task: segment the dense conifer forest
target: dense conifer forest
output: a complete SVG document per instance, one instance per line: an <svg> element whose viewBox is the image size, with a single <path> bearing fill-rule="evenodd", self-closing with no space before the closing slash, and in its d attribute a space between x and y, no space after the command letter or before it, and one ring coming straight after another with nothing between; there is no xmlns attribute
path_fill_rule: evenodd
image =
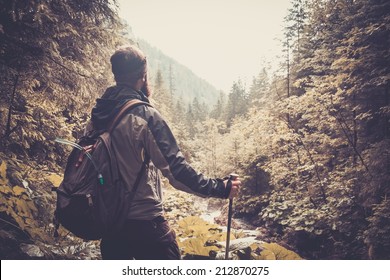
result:
<svg viewBox="0 0 390 280"><path fill-rule="evenodd" d="M167 119L185 155L194 168L211 177L223 177L234 171L241 175L243 183L241 194L235 202L236 230L233 238L245 238L246 226L255 232L257 245L250 244L235 253L237 258L278 259L390 259L390 53L390 2L386 0L291 0L291 7L285 19L283 62L275 73L265 65L255 73L251 84L246 85L240 80L232 81L231 91L218 93L208 85L188 85L204 92L194 99L183 100L183 91L178 95L179 78L172 69L153 69L153 102ZM119 45L137 43L126 35L128 28L118 17L115 2L107 0L0 0L0 259L100 259L97 242L84 242L62 229L58 238L53 237L54 227L52 221L56 198L52 188L59 185L70 149L54 142L56 136L74 141L80 136L95 101L113 81L108 58ZM166 183L166 212L179 237L184 256L211 256L215 246L205 249L204 243L211 239L223 240L223 231L197 217L218 205L225 205L226 201L210 200L208 206L194 207L199 201L183 193L172 195L175 191ZM206 106L204 96L216 96L210 107ZM180 88L185 90L184 77L180 76ZM220 217L220 227L226 222Z"/></svg>

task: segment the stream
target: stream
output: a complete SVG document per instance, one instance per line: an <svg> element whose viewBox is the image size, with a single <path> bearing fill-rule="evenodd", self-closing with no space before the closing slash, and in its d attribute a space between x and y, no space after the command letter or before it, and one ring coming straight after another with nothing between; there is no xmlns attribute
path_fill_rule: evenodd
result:
<svg viewBox="0 0 390 280"><path fill-rule="evenodd" d="M216 203L208 200L196 198L195 202L201 213L199 217L204 220L210 223L214 224L218 224L224 231L228 231L226 225L228 217L226 212L226 217L222 217L224 211L225 203L227 208L228 200L224 203ZM252 225L243 219L239 218L234 218L233 216L232 221L232 231L241 231L247 236L258 236L259 232L256 227ZM233 212L234 210L234 203L233 205Z"/></svg>

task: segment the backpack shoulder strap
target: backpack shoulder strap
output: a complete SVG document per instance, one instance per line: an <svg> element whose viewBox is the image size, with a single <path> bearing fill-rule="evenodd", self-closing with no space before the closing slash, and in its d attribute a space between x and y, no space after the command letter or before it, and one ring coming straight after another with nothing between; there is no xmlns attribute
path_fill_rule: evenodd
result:
<svg viewBox="0 0 390 280"><path fill-rule="evenodd" d="M128 101L124 104L111 123L108 130L107 131L109 135L114 129L120 120L125 114L127 112L133 108L140 105L144 105L152 107L151 103L144 102L138 99L133 99ZM130 205L135 196L137 189L138 189L141 178L146 169L150 159L149 155L145 152L145 157L142 164L141 168L137 175L133 188L129 196L129 205ZM119 175L120 175L119 168L118 170Z"/></svg>
<svg viewBox="0 0 390 280"><path fill-rule="evenodd" d="M112 122L111 122L107 131L110 133L112 132L120 120L124 115L127 112L135 107L140 105L144 105L152 107L152 105L146 102L142 101L138 99L132 99L128 101L121 107L120 111L116 114L116 115Z"/></svg>

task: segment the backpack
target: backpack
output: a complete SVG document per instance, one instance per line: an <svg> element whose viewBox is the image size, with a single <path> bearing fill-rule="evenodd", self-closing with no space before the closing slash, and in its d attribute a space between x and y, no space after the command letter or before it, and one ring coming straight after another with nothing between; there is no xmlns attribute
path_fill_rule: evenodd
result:
<svg viewBox="0 0 390 280"><path fill-rule="evenodd" d="M145 105L150 106L150 104L136 99L132 99L123 105L120 111L111 123L108 129L102 133L98 132L81 138L77 144L63 139L56 139L56 142L70 145L74 147L68 159L63 180L60 185L56 190L57 194L57 198L56 209L54 213L54 222L56 229L54 234L58 237L58 229L60 224L75 235L86 240L98 240L105 236L118 232L123 226L126 219L131 202L134 197L142 175L145 170L150 158L146 155L131 192L128 191L121 178L115 154L112 148L112 144L110 135L124 114L133 108L140 105Z"/></svg>

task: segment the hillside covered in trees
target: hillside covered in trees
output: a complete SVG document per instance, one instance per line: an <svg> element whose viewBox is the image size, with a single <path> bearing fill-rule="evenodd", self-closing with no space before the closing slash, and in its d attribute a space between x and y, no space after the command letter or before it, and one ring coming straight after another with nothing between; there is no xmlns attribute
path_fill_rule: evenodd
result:
<svg viewBox="0 0 390 280"><path fill-rule="evenodd" d="M196 100L204 107L211 109L211 106L216 105L219 95L218 90L213 86L203 79L198 77L189 69L163 53L157 48L152 46L147 42L145 40L132 38L137 42L139 46L147 56L150 76L152 81L154 81L158 75L161 75L166 90L178 101L182 102L182 106L186 108Z"/></svg>
<svg viewBox="0 0 390 280"><path fill-rule="evenodd" d="M225 163L234 163L235 171L245 176L244 190L236 209L238 215L249 218L253 223L268 230L270 235L286 242L304 257L312 259L343 259L390 258L389 182L390 177L389 136L390 122L389 51L390 3L386 1L311 1L295 0L286 18L285 39L285 62L280 73L270 77L266 70L261 70L248 90L244 89L239 81L234 83L224 106L214 108L219 112L202 124L199 136L193 141L198 144L196 161L203 170L211 174L223 174L232 169Z"/></svg>
<svg viewBox="0 0 390 280"><path fill-rule="evenodd" d="M390 259L390 80L390 31L390 3L386 0L293 0L285 22L284 63L276 74L261 68L248 89L241 81L233 81L230 93L218 95L213 107L206 109L202 100L195 98L186 106L181 97L172 93L172 81L157 71L152 81L155 105L167 119L185 155L193 167L210 176L222 177L233 171L242 175L243 189L235 204L235 216L254 226L265 240L281 244L306 259ZM0 119L0 255L1 259L60 258L78 258L100 258L96 247L62 232L60 239L54 238L52 220L56 197L51 188L59 185L69 149L54 142L56 136L74 141L80 136L94 102L113 81L108 61L117 46L134 42L123 36L125 28L118 16L111 0L59 0L47 1L0 0ZM187 197L168 196L166 211L173 220L179 217L172 208L185 209L180 203L193 204ZM199 215L198 211L188 208L189 215ZM178 232L185 222L180 222Z"/></svg>

